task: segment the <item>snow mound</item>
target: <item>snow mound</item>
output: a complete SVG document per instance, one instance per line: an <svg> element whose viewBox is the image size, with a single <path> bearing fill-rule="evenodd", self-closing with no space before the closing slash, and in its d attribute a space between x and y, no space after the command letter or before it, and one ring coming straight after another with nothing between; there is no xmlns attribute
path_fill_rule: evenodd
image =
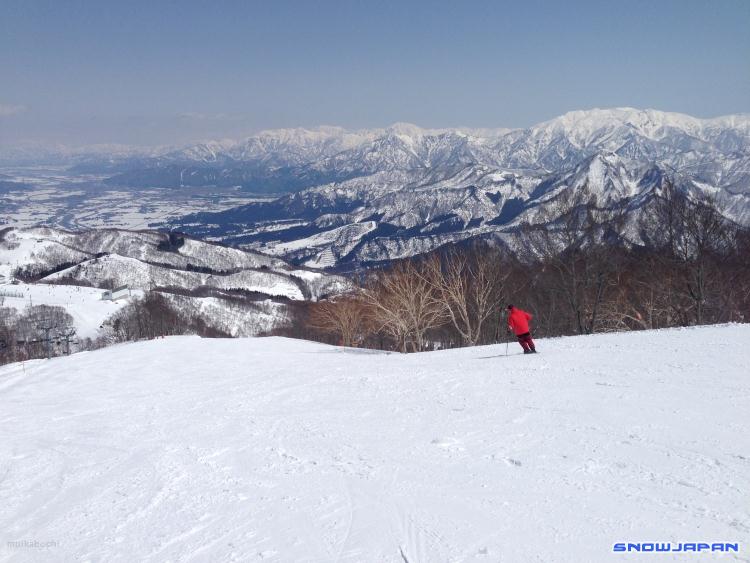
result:
<svg viewBox="0 0 750 563"><path fill-rule="evenodd" d="M750 535L750 435L747 430L750 395L747 346L750 324L540 340L538 356L522 356L514 343L508 357L502 345L403 356L278 338L223 340L176 337L0 368L0 525L6 541L56 541L58 546L23 553L1 542L3 559L142 561L252 560L301 561L614 561L613 543L632 541L746 541ZM659 561L678 560L662 553Z"/></svg>

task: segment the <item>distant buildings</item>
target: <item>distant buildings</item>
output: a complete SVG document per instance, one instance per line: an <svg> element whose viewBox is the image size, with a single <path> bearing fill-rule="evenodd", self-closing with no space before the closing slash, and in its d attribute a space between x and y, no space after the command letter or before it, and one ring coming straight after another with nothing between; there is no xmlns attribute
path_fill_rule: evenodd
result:
<svg viewBox="0 0 750 563"><path fill-rule="evenodd" d="M104 291L101 298L102 300L115 301L119 299L129 297L130 295L130 288L126 285L110 290Z"/></svg>

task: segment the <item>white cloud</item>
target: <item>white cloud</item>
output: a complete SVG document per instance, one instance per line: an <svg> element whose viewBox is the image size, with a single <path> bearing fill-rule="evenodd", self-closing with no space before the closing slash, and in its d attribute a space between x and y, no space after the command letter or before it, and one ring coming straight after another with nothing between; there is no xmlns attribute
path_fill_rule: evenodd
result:
<svg viewBox="0 0 750 563"><path fill-rule="evenodd" d="M0 117L6 117L16 115L24 112L27 108L23 105L18 105L4 104L0 103Z"/></svg>

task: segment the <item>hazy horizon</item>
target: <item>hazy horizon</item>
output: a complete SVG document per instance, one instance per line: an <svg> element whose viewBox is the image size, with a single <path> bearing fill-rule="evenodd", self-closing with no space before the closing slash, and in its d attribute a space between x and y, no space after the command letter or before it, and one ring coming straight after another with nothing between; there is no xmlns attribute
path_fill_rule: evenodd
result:
<svg viewBox="0 0 750 563"><path fill-rule="evenodd" d="M99 3L8 2L0 27L0 148L22 143L70 145L119 144L142 146L177 145L208 139L238 139L266 129L328 125L354 129L385 127L396 122L414 123L425 128L524 128L574 110L620 107L651 108L703 118L750 112L750 2L734 0L717 3L692 1L605 3L588 0L564 5L487 3L319 3L291 2L259 3Z"/></svg>
<svg viewBox="0 0 750 563"><path fill-rule="evenodd" d="M504 130L511 131L527 127L505 127L501 125L492 125L472 127L461 125L428 126L418 123L406 121L399 121L383 124L377 124L370 127L346 127L341 125L330 123L303 125L291 125L279 127L270 127L245 130L235 135L224 134L197 136L171 142L151 143L132 143L118 141L86 142L81 143L52 140L24 139L10 143L4 143L0 140L0 149L8 149L14 146L30 149L36 148L52 150L56 147L64 147L72 150L107 146L140 149L163 149L180 147L207 142L238 142L266 131L290 129L301 129L313 131L329 128L337 128L354 133L362 131L385 129L401 124L412 125L424 130L471 130L475 131L486 130ZM693 115L652 108L629 108L634 110L653 111L668 113L675 113L705 120L717 119L732 116L750 116L750 112L705 116ZM624 108L581 108L573 109L529 125L531 127L574 111L614 110ZM159 120L152 120L153 125L157 124ZM242 123L241 118L236 118L238 123ZM133 117L124 119L137 119ZM174 119L180 119L179 115Z"/></svg>

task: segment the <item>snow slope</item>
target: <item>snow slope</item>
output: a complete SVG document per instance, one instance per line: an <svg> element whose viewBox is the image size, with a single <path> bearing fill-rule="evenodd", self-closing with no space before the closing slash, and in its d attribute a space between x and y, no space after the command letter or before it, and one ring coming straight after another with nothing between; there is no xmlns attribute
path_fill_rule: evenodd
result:
<svg viewBox="0 0 750 563"><path fill-rule="evenodd" d="M304 296L300 286L290 276L277 272L269 271L241 270L235 273L224 275L203 273L158 266L135 259L112 254L85 262L60 271L45 277L43 281L52 283L69 278L99 285L109 282L115 287L124 285L145 290L155 286L190 288L205 286L227 289L235 288L264 293L271 296L285 297L295 300L303 300Z"/></svg>
<svg viewBox="0 0 750 563"><path fill-rule="evenodd" d="M25 284L21 283L14 285L0 285L0 295L4 307L16 309L20 314L29 304L36 305L61 306L73 317L78 338L95 338L102 323L129 302L130 298L123 298L116 301L103 301L101 297L104 290L95 288L64 285L36 284ZM133 297L142 296L143 292L138 290L132 290Z"/></svg>
<svg viewBox="0 0 750 563"><path fill-rule="evenodd" d="M52 267L62 264L84 260L89 257L85 252L68 246L65 243L63 231L56 231L44 228L23 230L12 229L0 235L0 283L11 280L13 271L18 267L29 266ZM58 232L58 236L53 235Z"/></svg>
<svg viewBox="0 0 750 563"><path fill-rule="evenodd" d="M205 319L209 326L233 337L255 336L261 333L267 333L286 324L289 317L287 305L267 299L250 303L236 303L231 300L213 297L202 297L186 296L164 292L157 292L162 296L170 301L174 308L189 317Z"/></svg>
<svg viewBox="0 0 750 563"><path fill-rule="evenodd" d="M740 553L715 560L746 560L750 537L750 434L746 431L750 409L749 325L724 326L541 340L539 356L522 356L515 344L506 358L504 345L408 355L339 348L288 339L203 340L191 336L137 343L0 369L0 558L10 561L407 561L620 561L611 547L621 541L741 542ZM56 548L14 550L7 541L58 541ZM659 553L659 562L685 559Z"/></svg>
<svg viewBox="0 0 750 563"><path fill-rule="evenodd" d="M167 235L156 231L128 231L116 229L107 229L71 232L45 227L30 229L0 229L0 284L11 280L16 268L27 268L48 282L55 283L68 278L99 287L127 285L131 288L146 290L156 286L174 286L189 290L204 286L228 289L242 289L295 300L316 299L322 295L344 290L349 286L344 278L301 269L294 270L282 260L254 252L182 237L176 249L166 251Z"/></svg>

